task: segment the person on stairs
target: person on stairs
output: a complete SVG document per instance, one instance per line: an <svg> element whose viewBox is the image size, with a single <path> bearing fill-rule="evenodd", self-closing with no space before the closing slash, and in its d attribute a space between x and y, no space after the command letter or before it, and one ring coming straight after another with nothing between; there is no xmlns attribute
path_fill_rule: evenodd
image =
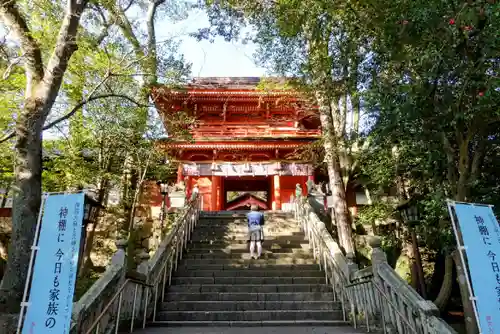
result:
<svg viewBox="0 0 500 334"><path fill-rule="evenodd" d="M257 259L261 257L262 251L262 243L264 236L263 232L264 218L264 214L258 211L258 205L251 205L251 211L247 215L248 226L249 236L249 240L250 246L249 244L250 257L253 259ZM257 255L256 258L254 253L256 244L257 246Z"/></svg>

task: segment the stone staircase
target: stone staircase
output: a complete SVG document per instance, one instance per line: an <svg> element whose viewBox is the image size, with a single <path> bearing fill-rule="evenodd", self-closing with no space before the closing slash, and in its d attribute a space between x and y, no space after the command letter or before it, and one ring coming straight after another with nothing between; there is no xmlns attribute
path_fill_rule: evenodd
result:
<svg viewBox="0 0 500 334"><path fill-rule="evenodd" d="M247 251L246 215L224 212L206 214L200 213L201 201L199 197L189 203L152 257L145 251L138 255L139 264L133 276L127 269L126 240L117 240L117 249L106 271L74 305L70 334L86 333L199 334L351 334L364 332L405 334L410 333L457 334L452 328L437 316L438 308L431 302L425 300L403 280L388 263L379 238L374 236L369 239L372 265L361 269L344 256L339 247L306 200L299 198L293 207L297 223L287 214L267 213L266 237L263 260L250 260ZM314 249L314 257L309 245Z"/></svg>
<svg viewBox="0 0 500 334"><path fill-rule="evenodd" d="M198 224L193 233L191 242L172 279L172 284L166 292L165 301L161 306L154 325L159 326L193 326L197 327L214 326L281 326L286 325L299 326L344 326L349 324L344 320L341 303L335 302L331 286L326 284L324 272L320 271L303 233L291 215L283 214L269 214L266 221L262 260L251 260L248 255L247 232L246 222L244 214L223 215L211 214L202 215ZM348 333L355 333L350 327Z"/></svg>

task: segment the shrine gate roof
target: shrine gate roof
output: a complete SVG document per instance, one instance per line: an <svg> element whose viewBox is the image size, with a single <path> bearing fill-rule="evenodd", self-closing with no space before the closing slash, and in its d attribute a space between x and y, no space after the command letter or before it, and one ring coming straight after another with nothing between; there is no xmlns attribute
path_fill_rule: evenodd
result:
<svg viewBox="0 0 500 334"><path fill-rule="evenodd" d="M223 96L226 102L229 94L231 100L240 102L253 100L262 102L267 98L274 100L280 96L287 96L290 101L297 101L301 100L305 101L305 97L299 97L298 92L290 88L287 84L291 79L278 77L274 78L246 77L201 77L194 78L189 82L181 86L176 87L163 85L154 86L151 91L152 98L158 109L164 112L170 110L173 102L182 100L185 103L189 102L214 101Z"/></svg>
<svg viewBox="0 0 500 334"><path fill-rule="evenodd" d="M172 92L181 92L184 90L197 90L201 92L211 90L217 91L234 90L256 90L258 85L264 80L260 77L196 77L178 89L172 89ZM274 77L270 78L265 78L265 82L284 86L289 79L282 77ZM163 86L158 86L156 87L160 88Z"/></svg>
<svg viewBox="0 0 500 334"><path fill-rule="evenodd" d="M298 139L276 140L269 140L261 139L251 140L245 137L244 139L231 141L219 141L215 140L209 141L186 142L165 140L157 142L157 145L162 148L171 149L188 149L205 150L209 149L222 150L256 150L285 149L296 149L314 141L316 139L310 139L302 140Z"/></svg>
<svg viewBox="0 0 500 334"><path fill-rule="evenodd" d="M229 154L231 150L247 156L250 161L266 161L270 159L284 159L292 156L294 152L320 137L321 133L317 108L309 103L299 92L290 89L287 78L233 77L206 77L195 78L182 87L157 86L152 89L151 95L168 133L177 116L189 115L194 121L187 127L194 141L178 140L170 140L158 142L159 147L174 154L179 161L206 161L219 159L233 161L240 159Z"/></svg>

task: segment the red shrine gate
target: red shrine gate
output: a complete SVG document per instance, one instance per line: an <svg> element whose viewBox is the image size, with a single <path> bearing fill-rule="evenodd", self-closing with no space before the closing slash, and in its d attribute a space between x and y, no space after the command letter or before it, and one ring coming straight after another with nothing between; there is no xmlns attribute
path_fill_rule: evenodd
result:
<svg viewBox="0 0 500 334"><path fill-rule="evenodd" d="M314 179L314 170L310 162L301 160L295 153L301 148L320 138L320 125L317 112L306 107L306 103L302 101L290 90L261 90L256 88L261 78L196 78L190 84L177 90L160 87L153 88L152 95L167 130L169 130L169 120L177 113L183 111L194 117L196 121L189 129L194 141L180 140L168 140L158 144L178 162L177 182L185 181L188 197L196 184L203 197L203 210L214 211L238 208L250 204L257 204L264 209L280 210L295 194L296 184L299 184L305 193L307 179ZM240 192L241 196L228 202L227 192ZM250 194L267 192L266 198L259 198Z"/></svg>

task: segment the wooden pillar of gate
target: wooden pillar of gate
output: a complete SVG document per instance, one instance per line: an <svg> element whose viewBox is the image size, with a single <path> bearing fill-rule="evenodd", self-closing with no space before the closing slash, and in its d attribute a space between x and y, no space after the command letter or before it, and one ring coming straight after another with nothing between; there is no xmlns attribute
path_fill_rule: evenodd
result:
<svg viewBox="0 0 500 334"><path fill-rule="evenodd" d="M220 209L220 202L221 182L221 178L222 177L213 175L212 177L211 190L211 205L210 210L213 211L219 211Z"/></svg>
<svg viewBox="0 0 500 334"><path fill-rule="evenodd" d="M274 175L273 178L273 188L274 197L273 206L273 210L281 210L281 194L280 179L280 175Z"/></svg>

